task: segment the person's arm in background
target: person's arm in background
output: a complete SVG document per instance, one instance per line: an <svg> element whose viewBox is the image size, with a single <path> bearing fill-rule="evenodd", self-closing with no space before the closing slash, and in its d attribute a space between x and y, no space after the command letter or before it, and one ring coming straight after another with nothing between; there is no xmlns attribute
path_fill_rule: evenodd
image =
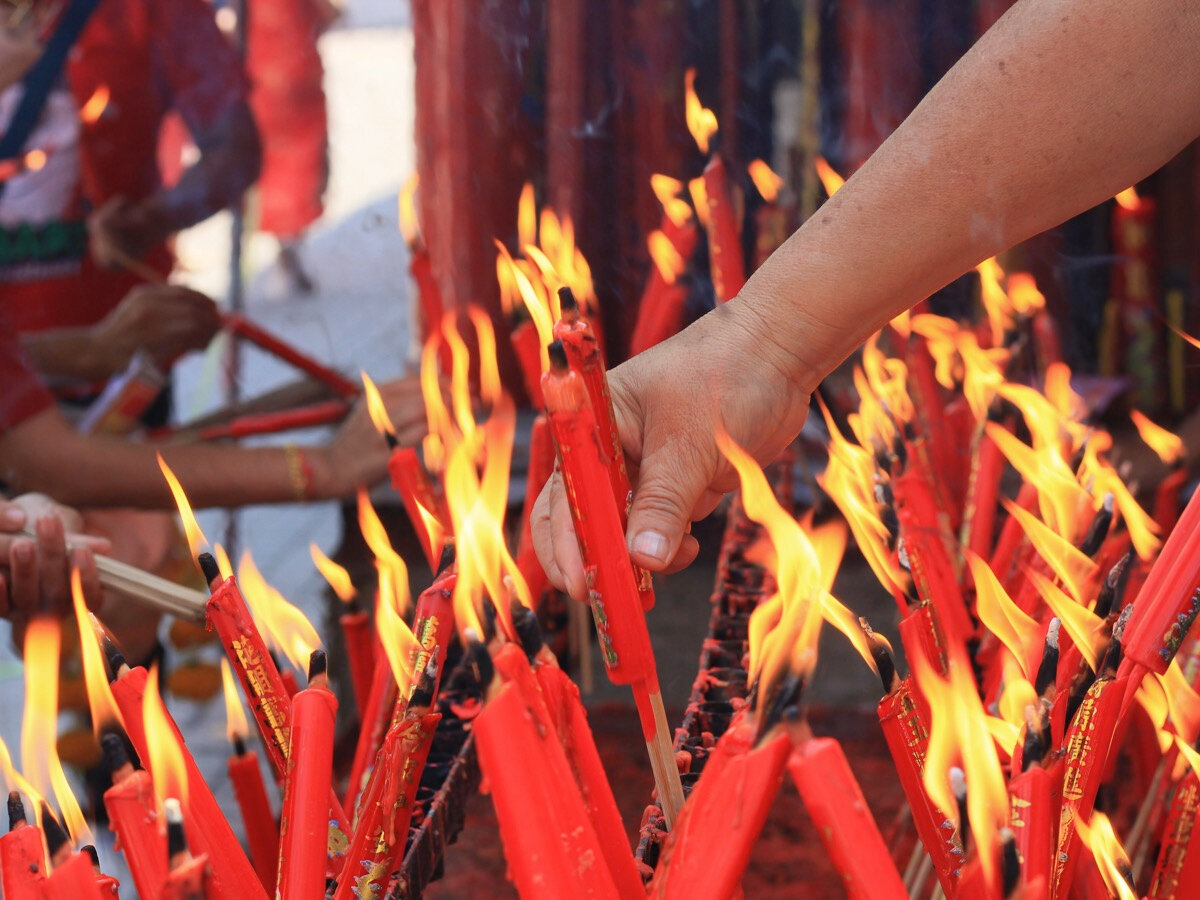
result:
<svg viewBox="0 0 1200 900"><path fill-rule="evenodd" d="M714 432L722 427L762 463L774 458L801 429L811 393L822 378L883 324L986 258L1102 201L1160 167L1200 132L1200 6L1185 0L1020 0L952 69L858 173L762 266L735 300L707 315L676 337L614 369L610 382L625 451L639 476L629 518L628 541L635 561L656 572L688 563L696 554L695 540L684 535L688 522L709 512L722 492L736 487L736 478L716 447ZM540 557L551 579L580 596L583 572L557 477L540 497L535 533Z"/></svg>
<svg viewBox="0 0 1200 900"><path fill-rule="evenodd" d="M101 265L120 266L123 256L138 259L174 233L199 222L234 203L258 177L261 167L261 146L258 131L247 101L248 88L235 50L217 28L210 5L202 0L179 0L165 3L147 2L151 20L151 51L158 79L184 121L201 157L184 171L176 184L138 201L115 197L93 214L88 222L93 256Z"/></svg>

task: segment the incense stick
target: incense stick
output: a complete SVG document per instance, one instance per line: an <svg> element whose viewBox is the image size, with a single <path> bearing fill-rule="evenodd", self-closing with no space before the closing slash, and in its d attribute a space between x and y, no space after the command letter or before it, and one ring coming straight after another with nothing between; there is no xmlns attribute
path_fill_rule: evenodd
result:
<svg viewBox="0 0 1200 900"><path fill-rule="evenodd" d="M104 587L119 591L159 611L199 624L205 623L207 598L203 592L176 583L113 558L97 554L95 560L100 583Z"/></svg>

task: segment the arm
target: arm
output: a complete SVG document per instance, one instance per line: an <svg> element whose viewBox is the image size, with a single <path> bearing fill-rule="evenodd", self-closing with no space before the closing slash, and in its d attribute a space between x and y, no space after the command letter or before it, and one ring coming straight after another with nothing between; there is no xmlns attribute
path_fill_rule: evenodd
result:
<svg viewBox="0 0 1200 900"><path fill-rule="evenodd" d="M670 340L614 370L610 383L626 453L640 474L629 518L629 545L636 562L656 572L691 561L697 547L684 528L737 483L712 437L722 427L762 463L773 458L800 431L810 394L822 378L882 324L986 258L1103 200L1162 165L1200 131L1200 8L1183 0L1022 0L968 52L855 176L765 263L735 299ZM559 485L552 481L538 504L535 536L546 573L559 585L583 583L578 555Z"/></svg>

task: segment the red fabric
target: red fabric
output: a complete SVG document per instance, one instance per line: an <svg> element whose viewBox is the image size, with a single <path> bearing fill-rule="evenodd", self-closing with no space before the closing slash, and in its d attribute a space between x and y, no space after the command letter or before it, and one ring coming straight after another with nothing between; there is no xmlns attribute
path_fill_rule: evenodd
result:
<svg viewBox="0 0 1200 900"><path fill-rule="evenodd" d="M0 434L7 431L51 405L53 398L34 371L31 363L12 329L0 313Z"/></svg>
<svg viewBox="0 0 1200 900"><path fill-rule="evenodd" d="M322 64L316 41L326 23L316 0L254 0L249 21L247 68L253 85L249 102L259 127L263 150L262 170L259 182L260 230L286 238L300 235L323 211L322 197L327 181L327 123Z"/></svg>
<svg viewBox="0 0 1200 900"><path fill-rule="evenodd" d="M81 123L79 183L70 217L78 221L113 197L122 196L137 201L154 193L161 185L156 156L159 128L169 108L177 111L193 134L201 134L246 96L246 84L233 48L217 28L208 4L201 0L102 0L69 57L65 75L77 107L82 107L102 85L111 92L103 113L92 123ZM139 279L128 272L99 270L87 257L72 272L54 277L5 278L0 294L11 325L22 332L95 323L111 310ZM152 251L145 261L165 275L173 261L166 247Z"/></svg>

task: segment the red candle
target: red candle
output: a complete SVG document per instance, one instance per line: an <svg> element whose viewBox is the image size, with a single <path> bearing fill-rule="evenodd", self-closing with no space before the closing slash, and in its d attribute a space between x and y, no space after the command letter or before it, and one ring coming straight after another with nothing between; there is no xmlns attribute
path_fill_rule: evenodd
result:
<svg viewBox="0 0 1200 900"><path fill-rule="evenodd" d="M533 322L528 319L513 328L511 334L511 341L523 375L526 389L531 405L536 410L544 407L541 389L541 343L539 335Z"/></svg>
<svg viewBox="0 0 1200 900"><path fill-rule="evenodd" d="M41 830L25 821L23 813L18 820L10 825L12 830L0 837L0 882L3 897L18 900L37 900L41 895L42 886L45 882L44 843ZM10 793L10 818L13 810L13 801Z"/></svg>
<svg viewBox="0 0 1200 900"><path fill-rule="evenodd" d="M207 900L212 895L209 889L211 869L208 862L207 854L201 854L173 868L167 877L161 895L162 900Z"/></svg>
<svg viewBox="0 0 1200 900"><path fill-rule="evenodd" d="M1187 884L1196 884L1200 876L1200 823L1196 820L1200 812L1200 779L1190 768L1174 793L1163 832L1161 846L1147 896L1148 900L1173 900Z"/></svg>
<svg viewBox="0 0 1200 900"><path fill-rule="evenodd" d="M1034 765L1026 771L1013 778L1009 786L1010 807L1009 826L1014 834L1018 856L1021 864L1021 884L1031 891L1035 886L1049 884L1054 828L1050 773L1039 765Z"/></svg>
<svg viewBox="0 0 1200 900"><path fill-rule="evenodd" d="M1112 271L1112 297L1118 311L1125 355L1123 371L1133 376L1138 407L1150 411L1160 408L1165 397L1161 351L1158 272L1153 229L1157 206L1152 199L1140 197L1132 187L1117 195L1112 218L1113 251L1116 258Z"/></svg>
<svg viewBox="0 0 1200 900"><path fill-rule="evenodd" d="M328 690L325 651L317 650L312 653L309 671L309 686L293 698L291 732L292 741L284 785L283 813L281 819L278 892L281 897L318 898L324 895L327 843L331 813L330 806L334 731L337 708L336 697Z"/></svg>
<svg viewBox="0 0 1200 900"><path fill-rule="evenodd" d="M1174 468L1160 483L1156 490L1153 517L1163 534L1169 534L1174 527L1179 517L1179 507L1182 491L1188 481L1188 473L1186 467L1181 465Z"/></svg>
<svg viewBox="0 0 1200 900"><path fill-rule="evenodd" d="M499 822L509 877L523 898L615 898L620 896L609 872L563 751L553 730L539 726L536 716L529 709L535 698L526 699L516 681L504 685L474 721L474 732L480 765L489 783Z"/></svg>
<svg viewBox="0 0 1200 900"><path fill-rule="evenodd" d="M394 489L401 499L408 517L425 551L430 569L436 572L442 549L440 535L430 535L430 528L422 514L422 509L441 523L450 521L442 499L435 494L433 484L419 456L415 447L393 446L388 465L389 476Z"/></svg>
<svg viewBox="0 0 1200 900"><path fill-rule="evenodd" d="M664 844L650 890L656 898L731 897L737 892L751 852L782 781L784 768L793 743L784 731L755 746L756 724L744 715L737 717L716 745Z"/></svg>
<svg viewBox="0 0 1200 900"><path fill-rule="evenodd" d="M968 548L982 559L988 559L992 553L1000 483L1005 465L1005 458L989 434L985 430L980 434L968 485L967 500L963 518L967 533L963 542Z"/></svg>
<svg viewBox="0 0 1200 900"><path fill-rule="evenodd" d="M843 889L850 898L907 898L908 894L839 742L830 738L814 738L793 750L788 761L788 769L829 857L841 875Z"/></svg>
<svg viewBox="0 0 1200 900"><path fill-rule="evenodd" d="M687 286L678 282L678 273L669 268L664 273L664 265L670 261L655 258L647 284L639 304L637 321L631 340L630 354L639 354L681 330L688 293ZM675 255L685 265L693 254L699 238L699 231L693 222L687 221L678 227L665 217L660 234L669 242ZM652 239L650 246L651 256L655 256L655 247Z"/></svg>
<svg viewBox="0 0 1200 900"><path fill-rule="evenodd" d="M714 288L718 302L726 302L735 297L745 283L745 267L736 212L726 167L721 157L715 153L709 160L703 172L703 177L708 213L707 231L710 257L710 267Z"/></svg>
<svg viewBox="0 0 1200 900"><path fill-rule="evenodd" d="M130 771L104 793L104 801L111 828L116 837L115 848L123 853L132 876L139 897L157 897L167 875L166 834L157 812L157 803L150 774L144 770Z"/></svg>
<svg viewBox="0 0 1200 900"><path fill-rule="evenodd" d="M517 552L518 558L532 549L531 518L534 504L553 471L555 459L555 448L549 422L545 415L541 413L533 422L530 435L529 452L525 495L522 512L522 528Z"/></svg>
<svg viewBox="0 0 1200 900"><path fill-rule="evenodd" d="M47 900L103 900L103 895L98 884L92 860L87 854L78 852L71 855L68 861L58 866L42 885L42 896ZM6 890L5 897L10 897Z"/></svg>
<svg viewBox="0 0 1200 900"><path fill-rule="evenodd" d="M350 671L352 688L357 706L361 714L365 708L371 689L375 664L374 652L375 648L374 634L369 617L365 611L355 606L347 609L339 618L344 640L347 661Z"/></svg>
<svg viewBox="0 0 1200 900"><path fill-rule="evenodd" d="M395 705L397 688L391 668L385 659L379 658L376 662L373 678L366 706L362 712L354 758L351 768L344 805L353 814L367 774L383 741Z"/></svg>
<svg viewBox="0 0 1200 900"><path fill-rule="evenodd" d="M279 834L277 826L266 791L257 754L241 745L228 760L228 772L245 831L252 861L261 883L269 895L274 896L277 867Z"/></svg>

